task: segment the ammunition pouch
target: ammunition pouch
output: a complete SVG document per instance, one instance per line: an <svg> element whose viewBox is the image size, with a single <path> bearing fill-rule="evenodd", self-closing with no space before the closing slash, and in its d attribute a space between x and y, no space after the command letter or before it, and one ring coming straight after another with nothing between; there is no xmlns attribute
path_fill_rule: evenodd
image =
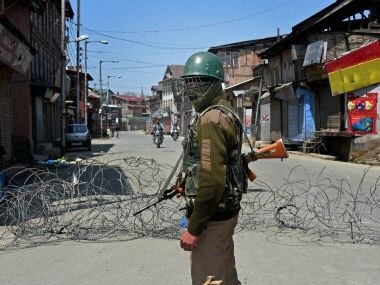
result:
<svg viewBox="0 0 380 285"><path fill-rule="evenodd" d="M244 159L241 154L243 127L237 117L230 110L223 106L219 105L215 105L203 111L200 117L210 109L215 108L220 110L232 119L235 123L237 134L237 142L229 151L228 166L227 164L226 174L225 187L222 199L219 203L215 214L219 217L221 213L228 212L235 212L239 210L242 194L247 192L248 183L247 178L247 173ZM196 140L197 135L196 124L197 120L194 120L190 126L189 139L184 146L185 159L184 160L184 170L186 170L185 191L185 198L188 211L190 215L193 207L197 193L200 166L199 147Z"/></svg>
<svg viewBox="0 0 380 285"><path fill-rule="evenodd" d="M192 166L188 168L186 175L185 182L185 196L186 204L188 208L193 208L194 206L194 201L197 194L198 184L199 170L200 166L200 162L195 162Z"/></svg>

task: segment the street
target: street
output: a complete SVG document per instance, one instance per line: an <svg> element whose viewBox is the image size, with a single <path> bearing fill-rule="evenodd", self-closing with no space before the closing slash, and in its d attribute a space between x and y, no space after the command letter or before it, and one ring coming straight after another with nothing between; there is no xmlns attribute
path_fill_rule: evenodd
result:
<svg viewBox="0 0 380 285"><path fill-rule="evenodd" d="M379 186L380 167L325 160L291 152L290 157L281 161L277 159L260 160L248 165L257 175L257 180L249 185L249 189L242 202L242 210L235 236L237 270L242 284L286 284L371 285L380 284L380 225ZM118 224L117 235L91 239L76 232L78 240L62 239L47 240L28 245L27 240L43 240L38 237L28 237L17 247L5 246L0 253L1 284L23 285L52 284L191 284L188 253L180 248L178 238L181 230L178 225L181 214L177 211L181 203L175 198L171 201L165 201L155 209L131 220L131 213L147 204L141 200L149 194L153 194L162 184L181 153L181 140L174 141L167 135L160 149L153 145L151 136L139 131L121 132L118 139L94 139L92 152L76 149L68 155L83 157L89 155L94 163L87 167L82 176L102 170L102 180L93 174L92 185L109 183L106 193L101 193L103 204L95 204L91 211L79 208L75 210L76 216L97 215L103 219L117 218L112 227ZM119 170L126 178L112 178L116 174L106 171L112 167ZM137 204L131 205L128 199L130 189ZM102 222L101 227L90 222L97 230L105 229L108 223ZM124 207L131 207L125 212L115 213L115 209L122 211ZM153 159L157 164L142 163ZM98 214L96 208L108 213ZM95 196L95 192L90 195L87 188L87 197ZM116 189L121 185L129 190ZM75 223L71 222L67 229L72 228ZM84 224L77 223L78 227L84 228ZM156 167L163 166L158 173ZM98 166L101 161L107 165ZM110 210L111 205L118 205ZM73 197L78 201L81 197Z"/></svg>

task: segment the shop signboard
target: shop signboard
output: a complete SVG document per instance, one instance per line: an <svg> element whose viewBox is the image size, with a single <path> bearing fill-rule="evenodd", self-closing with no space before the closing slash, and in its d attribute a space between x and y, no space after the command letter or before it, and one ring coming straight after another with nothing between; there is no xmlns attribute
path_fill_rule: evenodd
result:
<svg viewBox="0 0 380 285"><path fill-rule="evenodd" d="M380 40L378 40L346 53L343 55L325 64L326 72L327 70L332 95L337 95L349 92L375 84L380 82Z"/></svg>
<svg viewBox="0 0 380 285"><path fill-rule="evenodd" d="M368 88L364 90L360 90L347 94L347 127L349 131L355 134L361 135L376 134L378 133L379 113L379 99L380 87L378 86L374 88Z"/></svg>
<svg viewBox="0 0 380 285"><path fill-rule="evenodd" d="M0 62L6 65L13 70L21 74L25 74L30 66L31 58L31 54L28 48L18 39L5 27L0 23Z"/></svg>

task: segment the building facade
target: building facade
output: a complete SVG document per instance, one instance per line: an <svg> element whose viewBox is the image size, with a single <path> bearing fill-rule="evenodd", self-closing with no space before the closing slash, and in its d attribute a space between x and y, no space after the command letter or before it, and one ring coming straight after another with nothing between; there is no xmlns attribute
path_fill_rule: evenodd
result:
<svg viewBox="0 0 380 285"><path fill-rule="evenodd" d="M1 90L0 103L1 145L5 154L5 159L25 160L30 159L32 154L48 151L61 139L61 128L62 112L61 107L60 72L62 55L60 46L61 34L61 1L54 0L46 1L31 0L11 1L4 0L0 5L0 46L1 50L0 63L0 74ZM69 1L66 1L66 8L65 17L72 18L73 14Z"/></svg>
<svg viewBox="0 0 380 285"><path fill-rule="evenodd" d="M37 52L32 57L31 78L32 108L33 140L35 153L49 154L52 149L60 146L62 120L64 120L61 100L64 100L66 90L60 90L61 86L61 66L62 54L60 45L62 36L61 33L61 1L53 0L45 1L38 13L33 13L30 18L31 34L31 43ZM66 1L66 18L73 18L73 12L68 1Z"/></svg>
<svg viewBox="0 0 380 285"><path fill-rule="evenodd" d="M180 131L184 129L184 122L187 121L187 105L183 104L183 100L181 100L181 94L178 93L177 85L183 74L184 65L168 65L165 71L163 78L159 83L159 87L162 91L161 110L157 114L156 119L160 119L160 121L164 124L164 128L166 133L170 133L171 126L173 122L177 121L180 127Z"/></svg>
<svg viewBox="0 0 380 285"><path fill-rule="evenodd" d="M27 121L31 116L31 104L29 84L31 71L30 64L32 55L35 51L29 40L30 36L30 30L29 15L34 12L30 10L29 1L3 1L0 5L0 105L0 163L9 160L14 156L15 150L12 146L16 144L22 144L26 151L30 153L30 149L32 145L32 130L31 126ZM14 115L18 108L22 108L24 116L21 123Z"/></svg>
<svg viewBox="0 0 380 285"><path fill-rule="evenodd" d="M212 47L208 51L217 55L222 60L225 76L225 83L226 87L233 86L251 79L254 77L252 69L266 62L257 55L262 52L273 44L278 41L279 37L267 37L269 38L258 39L233 43Z"/></svg>
<svg viewBox="0 0 380 285"><path fill-rule="evenodd" d="M340 160L350 160L352 143L359 136L367 135L363 133L353 132L348 128L350 124L347 109L351 90L339 93L334 91L330 74L327 70L330 62L340 61L340 57L379 39L379 6L378 1L374 0L357 1L351 0L336 1L336 2L294 26L291 33L259 55L268 60L267 72L270 89L270 95L273 99L270 108L271 112L270 135L272 140L281 136L289 144L300 145L304 151L313 150L320 151L337 156ZM335 78L340 78L346 82L363 81L369 69L365 68L347 77L340 68L335 68ZM370 87L376 91L376 80L360 87ZM323 148L315 148L315 144L319 144ZM368 134L375 138L374 132Z"/></svg>

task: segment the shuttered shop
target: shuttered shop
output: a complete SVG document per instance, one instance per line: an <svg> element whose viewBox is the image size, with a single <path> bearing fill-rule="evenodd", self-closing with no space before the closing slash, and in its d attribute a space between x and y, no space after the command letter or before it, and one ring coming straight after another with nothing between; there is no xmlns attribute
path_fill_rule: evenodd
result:
<svg viewBox="0 0 380 285"><path fill-rule="evenodd" d="M52 103L47 99L43 97L39 96L34 96L34 125L35 134L34 132L36 146L38 147L38 144L42 143L55 142L56 138L60 136L60 107L58 103Z"/></svg>
<svg viewBox="0 0 380 285"><path fill-rule="evenodd" d="M39 97L35 97L35 123L36 121L35 130L35 135L36 143L46 142L46 137L45 133L46 129L44 126L45 126L44 113L43 102L41 98Z"/></svg>
<svg viewBox="0 0 380 285"><path fill-rule="evenodd" d="M11 103L10 80L10 73L0 69L0 144L4 149L5 153L4 160L10 160L11 156L11 136L12 124Z"/></svg>

